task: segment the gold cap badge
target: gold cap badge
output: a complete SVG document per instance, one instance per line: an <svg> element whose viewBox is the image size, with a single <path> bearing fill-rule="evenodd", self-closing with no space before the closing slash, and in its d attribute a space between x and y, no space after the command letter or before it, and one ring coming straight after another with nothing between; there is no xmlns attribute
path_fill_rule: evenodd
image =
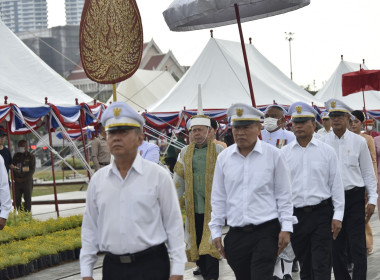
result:
<svg viewBox="0 0 380 280"><path fill-rule="evenodd" d="M334 108L336 107L336 102L334 101L331 102L331 107Z"/></svg>
<svg viewBox="0 0 380 280"><path fill-rule="evenodd" d="M236 109L236 113L238 117L241 117L243 113L243 109L237 108Z"/></svg>
<svg viewBox="0 0 380 280"><path fill-rule="evenodd" d="M114 117L119 117L121 112L121 108L114 108L113 111Z"/></svg>
<svg viewBox="0 0 380 280"><path fill-rule="evenodd" d="M296 110L299 115L302 111L302 106L296 106Z"/></svg>

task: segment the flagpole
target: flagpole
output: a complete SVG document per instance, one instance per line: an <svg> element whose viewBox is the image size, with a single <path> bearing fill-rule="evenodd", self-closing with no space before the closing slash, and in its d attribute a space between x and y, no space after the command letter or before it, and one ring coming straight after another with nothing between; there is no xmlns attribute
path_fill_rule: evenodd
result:
<svg viewBox="0 0 380 280"><path fill-rule="evenodd" d="M248 63L243 35L241 24L239 9L238 5L236 3L234 4L236 16L240 36L241 46L242 44L242 49L244 60L247 76L250 93L251 100L252 104L252 106L256 108L256 105L254 95L251 78L250 71Z"/></svg>

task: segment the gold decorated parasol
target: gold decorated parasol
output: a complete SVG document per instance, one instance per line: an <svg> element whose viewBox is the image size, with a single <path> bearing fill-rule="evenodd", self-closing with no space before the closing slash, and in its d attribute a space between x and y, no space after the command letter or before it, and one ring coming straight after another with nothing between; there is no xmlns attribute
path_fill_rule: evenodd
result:
<svg viewBox="0 0 380 280"><path fill-rule="evenodd" d="M140 14L135 0L85 0L80 26L79 40L81 61L86 74L93 81L103 84L113 84L113 101L116 101L116 83L120 82L132 76L137 70L141 61L143 46L143 35L142 24Z"/></svg>

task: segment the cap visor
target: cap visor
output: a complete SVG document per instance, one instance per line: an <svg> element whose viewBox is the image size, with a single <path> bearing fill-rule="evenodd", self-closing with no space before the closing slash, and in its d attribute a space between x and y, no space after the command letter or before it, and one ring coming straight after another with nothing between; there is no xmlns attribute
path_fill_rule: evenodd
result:
<svg viewBox="0 0 380 280"><path fill-rule="evenodd" d="M309 117L301 117L297 118L292 118L292 122L296 123L300 123L305 122L309 120L315 120L315 118Z"/></svg>
<svg viewBox="0 0 380 280"><path fill-rule="evenodd" d="M231 124L231 125L236 127L237 126L247 126L254 123L259 123L259 121L245 120L241 120L243 121L233 121Z"/></svg>
<svg viewBox="0 0 380 280"><path fill-rule="evenodd" d="M138 128L135 126L113 126L108 128L107 127L106 131L110 131L123 130L129 130L134 128Z"/></svg>
<svg viewBox="0 0 380 280"><path fill-rule="evenodd" d="M329 117L340 116L342 116L348 114L348 113L340 111L331 111L333 112L329 112Z"/></svg>

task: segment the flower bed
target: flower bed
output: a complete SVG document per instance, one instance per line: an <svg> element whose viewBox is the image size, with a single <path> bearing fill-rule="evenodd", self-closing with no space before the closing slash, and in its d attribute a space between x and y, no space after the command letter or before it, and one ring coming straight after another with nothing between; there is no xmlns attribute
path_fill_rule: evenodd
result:
<svg viewBox="0 0 380 280"><path fill-rule="evenodd" d="M34 236L43 235L49 233L55 232L61 230L66 230L78 227L80 227L82 223L82 215L78 215L65 218L49 219L45 221L40 221L32 219L28 221L21 220L19 222L9 226L5 226L3 230L0 233L0 243L3 243L15 240L20 240L28 238ZM11 220L11 218L7 220Z"/></svg>
<svg viewBox="0 0 380 280"><path fill-rule="evenodd" d="M62 262L72 260L79 258L79 253L81 245L81 226L82 216L73 216L66 218L50 219L46 221L42 222L33 219L27 220L20 219L17 223L11 222L0 233L3 242L0 246L0 280L7 279L11 279L27 275L32 272L61 263Z"/></svg>

